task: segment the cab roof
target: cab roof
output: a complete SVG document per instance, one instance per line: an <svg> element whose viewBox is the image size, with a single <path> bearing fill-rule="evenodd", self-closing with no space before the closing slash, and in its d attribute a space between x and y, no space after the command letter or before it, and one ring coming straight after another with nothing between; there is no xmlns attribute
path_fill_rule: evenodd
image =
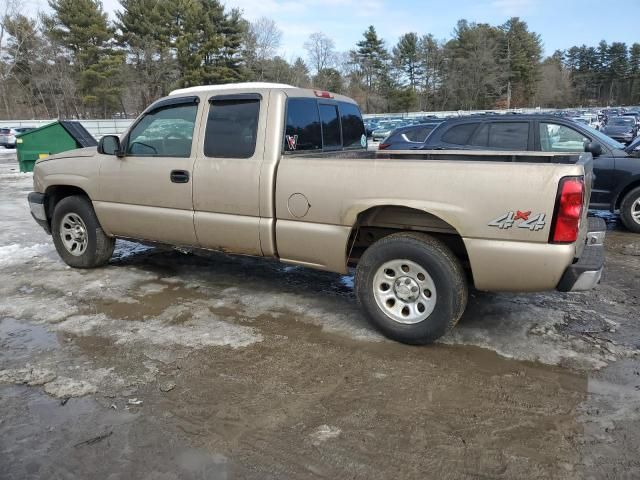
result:
<svg viewBox="0 0 640 480"><path fill-rule="evenodd" d="M206 85L196 86L173 90L169 94L169 96L177 95L181 95L193 93L199 93L214 92L223 90L242 89L290 89L298 88L287 84L264 82L243 82L241 83L233 83L213 85Z"/></svg>
<svg viewBox="0 0 640 480"><path fill-rule="evenodd" d="M343 95L312 88L303 88L281 83L261 82L244 82L240 83L233 83L214 85L203 85L190 87L174 90L169 93L168 97L177 97L181 96L205 94L228 91L239 91L242 93L249 92L261 89L277 89L286 91L287 96L298 96L322 99L325 98L352 103L357 103L352 99ZM324 97L319 94L329 94L329 97Z"/></svg>

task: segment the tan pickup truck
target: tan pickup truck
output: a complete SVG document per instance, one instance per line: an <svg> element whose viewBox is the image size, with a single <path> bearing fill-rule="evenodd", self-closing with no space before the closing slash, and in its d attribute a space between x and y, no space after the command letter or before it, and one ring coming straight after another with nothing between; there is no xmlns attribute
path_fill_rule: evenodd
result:
<svg viewBox="0 0 640 480"><path fill-rule="evenodd" d="M97 147L61 153L38 161L34 173L34 191L28 196L32 215L52 236L59 255L71 267L88 268L105 265L112 254L116 237L280 259L284 262L343 273L355 266L357 297L367 318L387 336L406 343L429 343L452 329L466 308L468 284L486 291L588 290L598 283L603 266L604 221L588 218L586 207L592 185L592 160L590 154L574 155L526 152L481 152L439 151L383 153L367 151L364 126L358 106L348 97L283 85L249 83L180 89L151 105L122 137L104 136Z"/></svg>

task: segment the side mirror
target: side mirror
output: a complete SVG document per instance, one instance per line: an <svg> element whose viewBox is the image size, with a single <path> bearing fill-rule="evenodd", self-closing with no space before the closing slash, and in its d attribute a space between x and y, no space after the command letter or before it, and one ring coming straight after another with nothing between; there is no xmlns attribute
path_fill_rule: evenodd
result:
<svg viewBox="0 0 640 480"><path fill-rule="evenodd" d="M121 146L119 137L114 135L108 135L102 137L99 142L98 147L98 153L108 155L115 155L119 157L123 156L123 152L121 150Z"/></svg>
<svg viewBox="0 0 640 480"><path fill-rule="evenodd" d="M599 143L595 142L585 142L584 147L584 151L587 152L591 153L594 158L600 156L602 153L602 147Z"/></svg>

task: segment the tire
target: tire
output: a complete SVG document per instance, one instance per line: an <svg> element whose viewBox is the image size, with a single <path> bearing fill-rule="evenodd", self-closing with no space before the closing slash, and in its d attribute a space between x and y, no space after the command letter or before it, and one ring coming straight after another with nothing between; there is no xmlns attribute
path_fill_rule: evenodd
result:
<svg viewBox="0 0 640 480"><path fill-rule="evenodd" d="M106 235L100 225L90 201L87 197L77 195L67 197L58 202L55 207L52 219L52 236L57 252L66 264L75 268L94 268L107 264L112 255L115 245L115 239Z"/></svg>
<svg viewBox="0 0 640 480"><path fill-rule="evenodd" d="M444 243L426 234L414 232L402 232L385 237L371 245L363 254L358 264L356 274L356 291L359 304L371 323L386 336L399 342L416 345L432 343L452 329L461 317L467 304L468 290L465 273L459 261ZM389 267L395 275L390 277ZM417 293L413 291L417 287Z"/></svg>
<svg viewBox="0 0 640 480"><path fill-rule="evenodd" d="M620 213L622 221L626 228L632 232L636 233L640 233L640 186L627 193L623 199L620 206Z"/></svg>

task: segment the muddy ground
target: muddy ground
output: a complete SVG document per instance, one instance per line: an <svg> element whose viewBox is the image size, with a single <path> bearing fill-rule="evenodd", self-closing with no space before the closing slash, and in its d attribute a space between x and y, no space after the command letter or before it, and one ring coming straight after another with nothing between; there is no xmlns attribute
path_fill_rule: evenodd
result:
<svg viewBox="0 0 640 480"><path fill-rule="evenodd" d="M91 271L72 270L61 263L49 238L29 216L25 195L31 190L31 174L18 174L13 154L0 151L0 479L270 479L293 478L421 479L428 478L640 478L640 237L624 231L608 217L607 268L601 285L593 292L574 294L549 293L530 295L472 293L467 312L455 330L435 346L410 347L385 340L368 326L357 310L350 277L308 270L264 260L161 250L121 241L109 267Z"/></svg>

